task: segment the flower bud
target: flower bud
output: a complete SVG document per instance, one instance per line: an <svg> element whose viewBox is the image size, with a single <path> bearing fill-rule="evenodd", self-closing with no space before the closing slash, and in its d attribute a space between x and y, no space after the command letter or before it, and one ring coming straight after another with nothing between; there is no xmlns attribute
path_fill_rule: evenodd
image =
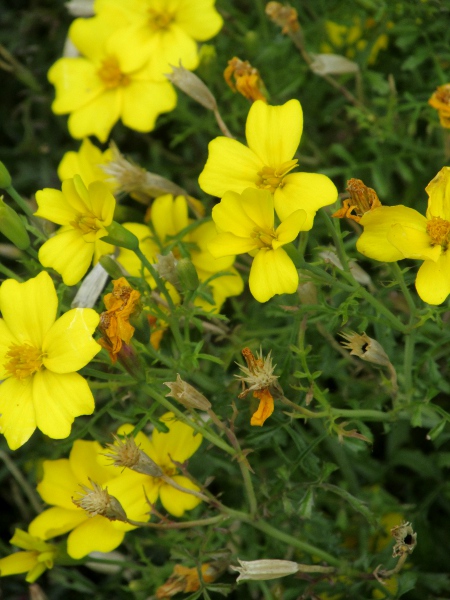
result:
<svg viewBox="0 0 450 600"><path fill-rule="evenodd" d="M232 570L240 572L237 582L245 580L268 580L275 579L296 573L298 570L298 566L296 562L283 560L269 559L250 561L242 561L238 559L241 567L231 566Z"/></svg>
<svg viewBox="0 0 450 600"><path fill-rule="evenodd" d="M103 255L99 260L99 262L103 268L112 279L119 279L127 274L126 273L121 265L117 261L113 256L109 255Z"/></svg>
<svg viewBox="0 0 450 600"><path fill-rule="evenodd" d="M139 242L138 238L124 227L117 222L113 221L110 226L106 227L108 234L106 237L102 237L101 240L107 243L134 251L139 249Z"/></svg>
<svg viewBox="0 0 450 600"><path fill-rule="evenodd" d="M166 395L174 398L184 406L187 408L191 408L206 411L211 408L211 403L201 393L188 383L182 380L178 373L176 382L166 382L163 384L170 388L170 392Z"/></svg>
<svg viewBox="0 0 450 600"><path fill-rule="evenodd" d="M217 103L215 98L208 88L198 76L183 67L180 61L180 66L178 67L171 65L173 72L165 75L170 82L181 90L187 95L206 108L213 111L217 109Z"/></svg>
<svg viewBox="0 0 450 600"><path fill-rule="evenodd" d="M3 162L0 161L0 189L6 189L10 187L12 183L12 180L8 170L7 169Z"/></svg>
<svg viewBox="0 0 450 600"><path fill-rule="evenodd" d="M18 248L21 250L27 249L30 245L30 240L25 227L18 214L3 201L3 197L0 197L0 232ZM0 178L1 176L1 168L0 170Z"/></svg>
<svg viewBox="0 0 450 600"><path fill-rule="evenodd" d="M182 291L193 291L197 289L199 285L199 280L197 272L191 260L187 258L182 258L177 262L176 269L176 273L178 276L180 283Z"/></svg>

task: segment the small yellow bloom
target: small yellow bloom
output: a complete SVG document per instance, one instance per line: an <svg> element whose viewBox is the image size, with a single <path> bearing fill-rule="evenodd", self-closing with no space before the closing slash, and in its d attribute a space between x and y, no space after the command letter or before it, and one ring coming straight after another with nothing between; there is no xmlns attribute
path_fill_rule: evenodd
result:
<svg viewBox="0 0 450 600"><path fill-rule="evenodd" d="M108 489L108 493L119 501L128 518L138 521L147 521L149 517L149 506L146 500L145 493L150 502L154 502L157 495L152 487L137 473L110 465L107 457L103 456L103 448L96 442L77 440L73 446L68 459L46 460L43 464L44 476L37 489L43 500L52 506L32 520L29 529L30 533L45 540L70 532L67 541L67 553L73 558L79 559L94 551L109 552L121 544L126 532L136 528L118 520L111 520L99 513L93 516L74 503L73 499L80 501L80 494L84 489L93 492L99 487ZM92 504L85 501L84 505L89 508Z"/></svg>
<svg viewBox="0 0 450 600"><path fill-rule="evenodd" d="M61 181L72 178L76 175L80 175L83 182L87 187L95 181L100 181L105 182L112 194L117 189L117 183L103 170L102 165L107 165L113 158L113 153L110 148L103 152L92 143L89 138L85 138L82 143L78 151L70 151L65 153L58 167L58 175Z"/></svg>
<svg viewBox="0 0 450 600"><path fill-rule="evenodd" d="M320 50L325 53L332 53L336 51L344 52L348 58L355 58L356 54L362 52L367 48L370 32L377 24L374 20L369 18L363 23L359 17L355 17L352 21L353 25L345 25L329 21L325 22L326 33L331 44L323 43ZM367 61L370 65L375 64L380 51L388 48L389 40L387 33L382 33L372 42ZM388 30L394 25L390 21L386 26Z"/></svg>
<svg viewBox="0 0 450 600"><path fill-rule="evenodd" d="M97 262L101 255L112 253L115 249L112 245L102 242L101 238L109 235L106 229L112 222L116 202L108 188L103 182L95 181L87 188L79 175L75 175L73 179L68 179L62 182L62 191L46 188L37 192L36 197L38 209L35 215L43 218L62 226L55 235L43 244L39 251L39 260L44 267L50 267L60 273L66 285L76 285L86 273L93 260Z"/></svg>
<svg viewBox="0 0 450 600"><path fill-rule="evenodd" d="M76 372L87 364L100 351L100 346L93 340L92 335L100 319L94 310L77 308L69 311L56 320L58 301L54 285L48 273L42 271L38 276L22 284L8 278L0 287L0 309L3 317L0 321L0 379L4 381L0 386L0 431L6 438L11 449L16 449L26 442L37 427L45 434L54 439L66 438L70 434L72 422L76 416L93 413L94 399L85 379Z"/></svg>
<svg viewBox="0 0 450 600"><path fill-rule="evenodd" d="M44 571L53 567L54 559L56 552L56 547L20 529L15 529L15 533L10 542L13 545L23 549L23 552L16 552L7 557L0 559L0 577L23 573L27 573L25 580L29 583L34 583Z"/></svg>
<svg viewBox="0 0 450 600"><path fill-rule="evenodd" d="M95 134L102 143L106 141L113 126L120 118L125 126L138 131L147 132L154 128L157 116L161 113L173 110L176 104L176 94L169 81L156 81L151 68L139 45L132 50L122 43L121 34L124 19L121 11L112 9L100 17L75 20L69 31L70 39L83 56L72 58L60 58L49 70L48 79L56 87L56 97L51 109L57 114L70 114L68 124L70 134L75 138L82 138Z"/></svg>
<svg viewBox="0 0 450 600"><path fill-rule="evenodd" d="M274 195L275 209L279 218L283 220L298 209L305 210L307 217L303 230L309 230L312 226L315 214L318 209L334 202L337 197L337 190L329 178L322 174L302 173L291 173L297 166L298 160L293 158L300 142L303 125L302 107L297 100L291 100L281 106L270 106L258 99L250 108L246 125L246 135L248 147L234 139L219 137L210 142L208 160L199 178L199 185L205 192L222 198L226 192L231 191L239 194L249 187L270 191Z"/></svg>
<svg viewBox="0 0 450 600"><path fill-rule="evenodd" d="M263 82L260 76L258 69L254 68L248 61L243 61L236 57L228 61L228 65L224 72L224 77L226 82L233 91L237 91L246 98L252 101L261 100L265 102L267 93ZM234 83L231 79L234 78Z"/></svg>
<svg viewBox="0 0 450 600"><path fill-rule="evenodd" d="M218 258L248 252L254 257L249 276L249 285L252 295L260 302L265 302L277 294L292 293L296 291L299 279L297 270L282 246L294 240L298 235L299 231L307 228L307 214L305 210L298 210L292 213L275 229L274 224L274 200L269 191L248 188L241 195L231 191L226 193L219 204L213 208L212 215L218 231L217 236L209 243L208 247L212 255Z"/></svg>
<svg viewBox="0 0 450 600"><path fill-rule="evenodd" d="M429 104L438 111L441 126L445 128L450 128L450 83L438 87L431 97L428 101Z"/></svg>
<svg viewBox="0 0 450 600"><path fill-rule="evenodd" d="M444 167L426 188L429 198L426 217L412 209L401 205L395 206L382 206L365 214L359 222L365 229L357 243L357 248L362 254L379 261L392 262L407 258L424 260L418 272L415 284L418 293L423 301L433 305L438 305L445 301L450 292L450 167Z"/></svg>

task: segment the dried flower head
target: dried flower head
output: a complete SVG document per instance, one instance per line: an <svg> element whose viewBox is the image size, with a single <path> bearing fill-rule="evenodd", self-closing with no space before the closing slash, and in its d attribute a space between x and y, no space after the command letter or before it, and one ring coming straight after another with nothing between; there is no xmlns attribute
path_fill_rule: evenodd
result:
<svg viewBox="0 0 450 600"><path fill-rule="evenodd" d="M417 542L417 533L414 532L410 522L405 522L391 529L391 534L394 538L396 542L393 548L393 557L396 557L411 554L415 549Z"/></svg>
<svg viewBox="0 0 450 600"><path fill-rule="evenodd" d="M184 567L183 565L175 565L172 573L167 581L156 590L156 598L159 600L170 598L179 593L195 592L200 589L200 582L199 569L195 567L191 568ZM213 563L205 563L201 565L201 577L205 583L211 583L218 577L223 570L218 571Z"/></svg>
<svg viewBox="0 0 450 600"><path fill-rule="evenodd" d="M154 477L162 477L163 471L136 443L134 437L128 436L119 437L114 435L115 444L106 444L110 451L103 455L112 460L115 466L128 468L137 472Z"/></svg>
<svg viewBox="0 0 450 600"><path fill-rule="evenodd" d="M295 562L284 560L270 559L266 559L250 561L242 561L238 559L240 566L231 566L231 569L239 572L239 577L237 578L237 582L244 580L270 580L290 575L296 573L299 569L298 564Z"/></svg>
<svg viewBox="0 0 450 600"><path fill-rule="evenodd" d="M104 516L111 521L127 521L127 516L122 506L117 498L109 494L107 488L103 489L100 485L89 479L92 489L84 485L80 485L84 492L78 492L79 498L72 498L73 503L87 512L91 518L98 515Z"/></svg>
<svg viewBox="0 0 450 600"><path fill-rule="evenodd" d="M384 366L391 366L391 363L386 353L381 345L375 340L366 335L364 332L360 335L355 332L352 331L339 334L346 340L340 343L346 348L349 349L351 355L355 355L365 361Z"/></svg>
<svg viewBox="0 0 450 600"><path fill-rule="evenodd" d="M265 11L268 17L277 25L282 28L282 33L287 34L294 33L300 29L297 11L289 5L283 5L279 2L271 1L266 6Z"/></svg>
<svg viewBox="0 0 450 600"><path fill-rule="evenodd" d="M441 86L439 86L428 101L429 104L438 111L441 126L445 128L450 128L450 82Z"/></svg>
<svg viewBox="0 0 450 600"><path fill-rule="evenodd" d="M233 57L228 63L228 65L224 72L225 81L234 92L238 92L246 98L252 101L259 100L267 101L267 92L258 70L251 65L248 61L243 61L237 57Z"/></svg>
<svg viewBox="0 0 450 600"><path fill-rule="evenodd" d="M347 183L347 190L350 195L350 198L343 201L343 207L334 213L332 216L338 218L348 218L353 220L359 222L364 214L381 206L381 203L376 193L373 189L366 186L361 180L351 178Z"/></svg>
<svg viewBox="0 0 450 600"><path fill-rule="evenodd" d="M211 403L197 390L192 386L183 380L181 378L178 373L176 382L166 382L163 384L170 388L170 392L165 395L174 398L184 406L187 408L191 408L204 411L208 411L211 407Z"/></svg>

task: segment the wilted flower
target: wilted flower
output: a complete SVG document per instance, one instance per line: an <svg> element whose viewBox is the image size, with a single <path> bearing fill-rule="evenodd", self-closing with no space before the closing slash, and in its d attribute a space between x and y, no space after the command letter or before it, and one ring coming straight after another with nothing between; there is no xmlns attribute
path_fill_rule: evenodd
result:
<svg viewBox="0 0 450 600"><path fill-rule="evenodd" d="M197 567L189 568L182 565L175 565L172 573L166 582L156 590L156 599L163 600L170 598L179 593L183 593L194 592L200 589L200 583L199 570ZM211 583L219 576L223 569L218 570L214 563L203 563L200 568L202 580L206 583Z"/></svg>
<svg viewBox="0 0 450 600"><path fill-rule="evenodd" d="M407 554L411 554L414 550L417 544L417 533L414 532L410 522L405 522L400 525L396 526L391 529L391 534L394 538L396 542L393 548L393 557L401 556Z"/></svg>
<svg viewBox="0 0 450 600"><path fill-rule="evenodd" d="M140 448L136 443L133 437L125 435L121 438L116 435L114 435L115 443L106 445L110 451L104 454L108 458L112 459L114 466L128 468L139 473L156 477L160 477L163 473L162 469L144 452Z"/></svg>
<svg viewBox="0 0 450 600"><path fill-rule="evenodd" d="M441 86L439 86L428 101L429 104L438 111L441 126L445 128L450 128L450 82Z"/></svg>
<svg viewBox="0 0 450 600"><path fill-rule="evenodd" d="M266 6L265 11L269 18L277 25L282 28L282 33L285 34L294 33L300 29L300 26L298 22L298 15L296 10L289 5L283 5L279 2L271 1Z"/></svg>
<svg viewBox="0 0 450 600"><path fill-rule="evenodd" d="M382 366L389 366L391 363L387 355L382 347L375 339L371 338L364 333L360 335L355 332L341 333L345 341L341 342L344 347L350 350L350 354L357 356L363 360Z"/></svg>
<svg viewBox="0 0 450 600"><path fill-rule="evenodd" d="M233 57L228 63L228 65L224 72L224 77L226 82L233 91L237 91L246 98L252 101L261 100L266 102L267 93L263 82L260 76L258 69L254 68L248 61L243 61L237 57ZM234 84L232 80L234 77Z"/></svg>
<svg viewBox="0 0 450 600"><path fill-rule="evenodd" d="M361 218L364 214L381 206L381 203L376 193L373 189L366 186L361 180L355 179L350 179L347 183L347 190L350 195L350 198L343 201L343 207L334 213L332 216L338 218L342 218L346 217L360 223Z"/></svg>
<svg viewBox="0 0 450 600"><path fill-rule="evenodd" d="M113 496L108 493L108 487L103 488L95 482L90 479L90 487L81 484L82 492L76 492L80 497L72 497L73 503L87 512L91 518L99 515L105 517L111 521L127 521L127 516L120 502Z"/></svg>

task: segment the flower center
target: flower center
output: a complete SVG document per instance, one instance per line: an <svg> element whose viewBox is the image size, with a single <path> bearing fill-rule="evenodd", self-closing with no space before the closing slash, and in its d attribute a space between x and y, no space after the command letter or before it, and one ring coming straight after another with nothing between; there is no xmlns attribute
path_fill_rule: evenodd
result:
<svg viewBox="0 0 450 600"><path fill-rule="evenodd" d="M164 31L169 29L171 24L174 20L173 16L170 12L166 11L159 11L151 7L148 11L149 19L148 21L151 28L155 31L162 30Z"/></svg>
<svg viewBox="0 0 450 600"><path fill-rule="evenodd" d="M90 234L96 235L96 234L101 228L98 221L97 217L91 213L79 215L76 220L69 223L74 229L78 229L82 232L83 236L87 236ZM86 241L95 241L95 236L94 239Z"/></svg>
<svg viewBox="0 0 450 600"><path fill-rule="evenodd" d="M443 247L443 249L447 249L450 239L450 221L445 220L438 217L432 217L432 219L428 221L427 225L426 230L430 237L432 246L439 245Z"/></svg>
<svg viewBox="0 0 450 600"><path fill-rule="evenodd" d="M100 68L97 73L107 89L113 89L122 86L127 86L130 82L130 77L127 75L121 72L117 58L113 56L111 56L104 59Z"/></svg>
<svg viewBox="0 0 450 600"><path fill-rule="evenodd" d="M283 180L288 173L298 165L298 159L293 159L283 163L276 168L265 166L256 174L261 178L257 184L257 187L261 189L267 189L273 194L278 187L282 187L284 185Z"/></svg>
<svg viewBox="0 0 450 600"><path fill-rule="evenodd" d="M274 230L270 231L266 231L259 229L255 227L250 235L256 242L259 248L266 248L264 247L272 248L272 244L276 237Z"/></svg>
<svg viewBox="0 0 450 600"><path fill-rule="evenodd" d="M6 354L6 358L10 360L5 364L4 368L15 378L21 380L31 376L43 368L43 362L44 355L40 349L25 343L25 344L12 344Z"/></svg>

